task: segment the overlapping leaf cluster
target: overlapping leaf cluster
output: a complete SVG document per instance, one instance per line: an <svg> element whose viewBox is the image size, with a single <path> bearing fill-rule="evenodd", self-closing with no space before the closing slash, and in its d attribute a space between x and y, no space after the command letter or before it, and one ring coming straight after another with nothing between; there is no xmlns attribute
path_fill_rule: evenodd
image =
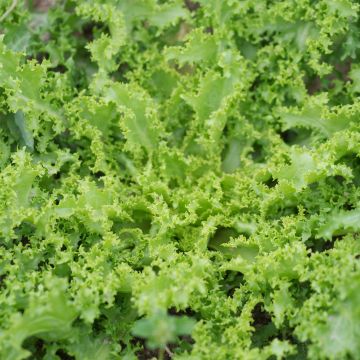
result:
<svg viewBox="0 0 360 360"><path fill-rule="evenodd" d="M125 0L65 1L21 1L0 23L0 322L0 358L5 360L36 359L143 359L155 356L179 359L357 359L360 352L360 245L358 235L360 227L360 64L360 23L358 2L350 0L207 0L189 1ZM0 1L0 14L5 14L14 2Z"/></svg>

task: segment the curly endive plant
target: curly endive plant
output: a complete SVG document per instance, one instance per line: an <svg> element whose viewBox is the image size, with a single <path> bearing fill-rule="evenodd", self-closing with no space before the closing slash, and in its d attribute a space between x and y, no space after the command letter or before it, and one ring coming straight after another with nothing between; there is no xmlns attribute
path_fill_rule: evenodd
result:
<svg viewBox="0 0 360 360"><path fill-rule="evenodd" d="M40 359L125 360L158 358L183 360L358 359L360 352L360 36L359 2L352 0L168 0L0 1L0 360Z"/></svg>

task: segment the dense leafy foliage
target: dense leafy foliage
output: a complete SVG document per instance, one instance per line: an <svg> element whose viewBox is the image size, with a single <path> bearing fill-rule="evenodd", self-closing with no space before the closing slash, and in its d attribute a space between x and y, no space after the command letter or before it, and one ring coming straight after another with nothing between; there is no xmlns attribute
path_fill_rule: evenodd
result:
<svg viewBox="0 0 360 360"><path fill-rule="evenodd" d="M4 360L35 359L149 359L154 356L178 359L357 359L360 352L360 244L358 234L360 227L360 31L359 4L354 0L200 0L196 2L177 0L1 1L0 6L0 243L0 358Z"/></svg>

